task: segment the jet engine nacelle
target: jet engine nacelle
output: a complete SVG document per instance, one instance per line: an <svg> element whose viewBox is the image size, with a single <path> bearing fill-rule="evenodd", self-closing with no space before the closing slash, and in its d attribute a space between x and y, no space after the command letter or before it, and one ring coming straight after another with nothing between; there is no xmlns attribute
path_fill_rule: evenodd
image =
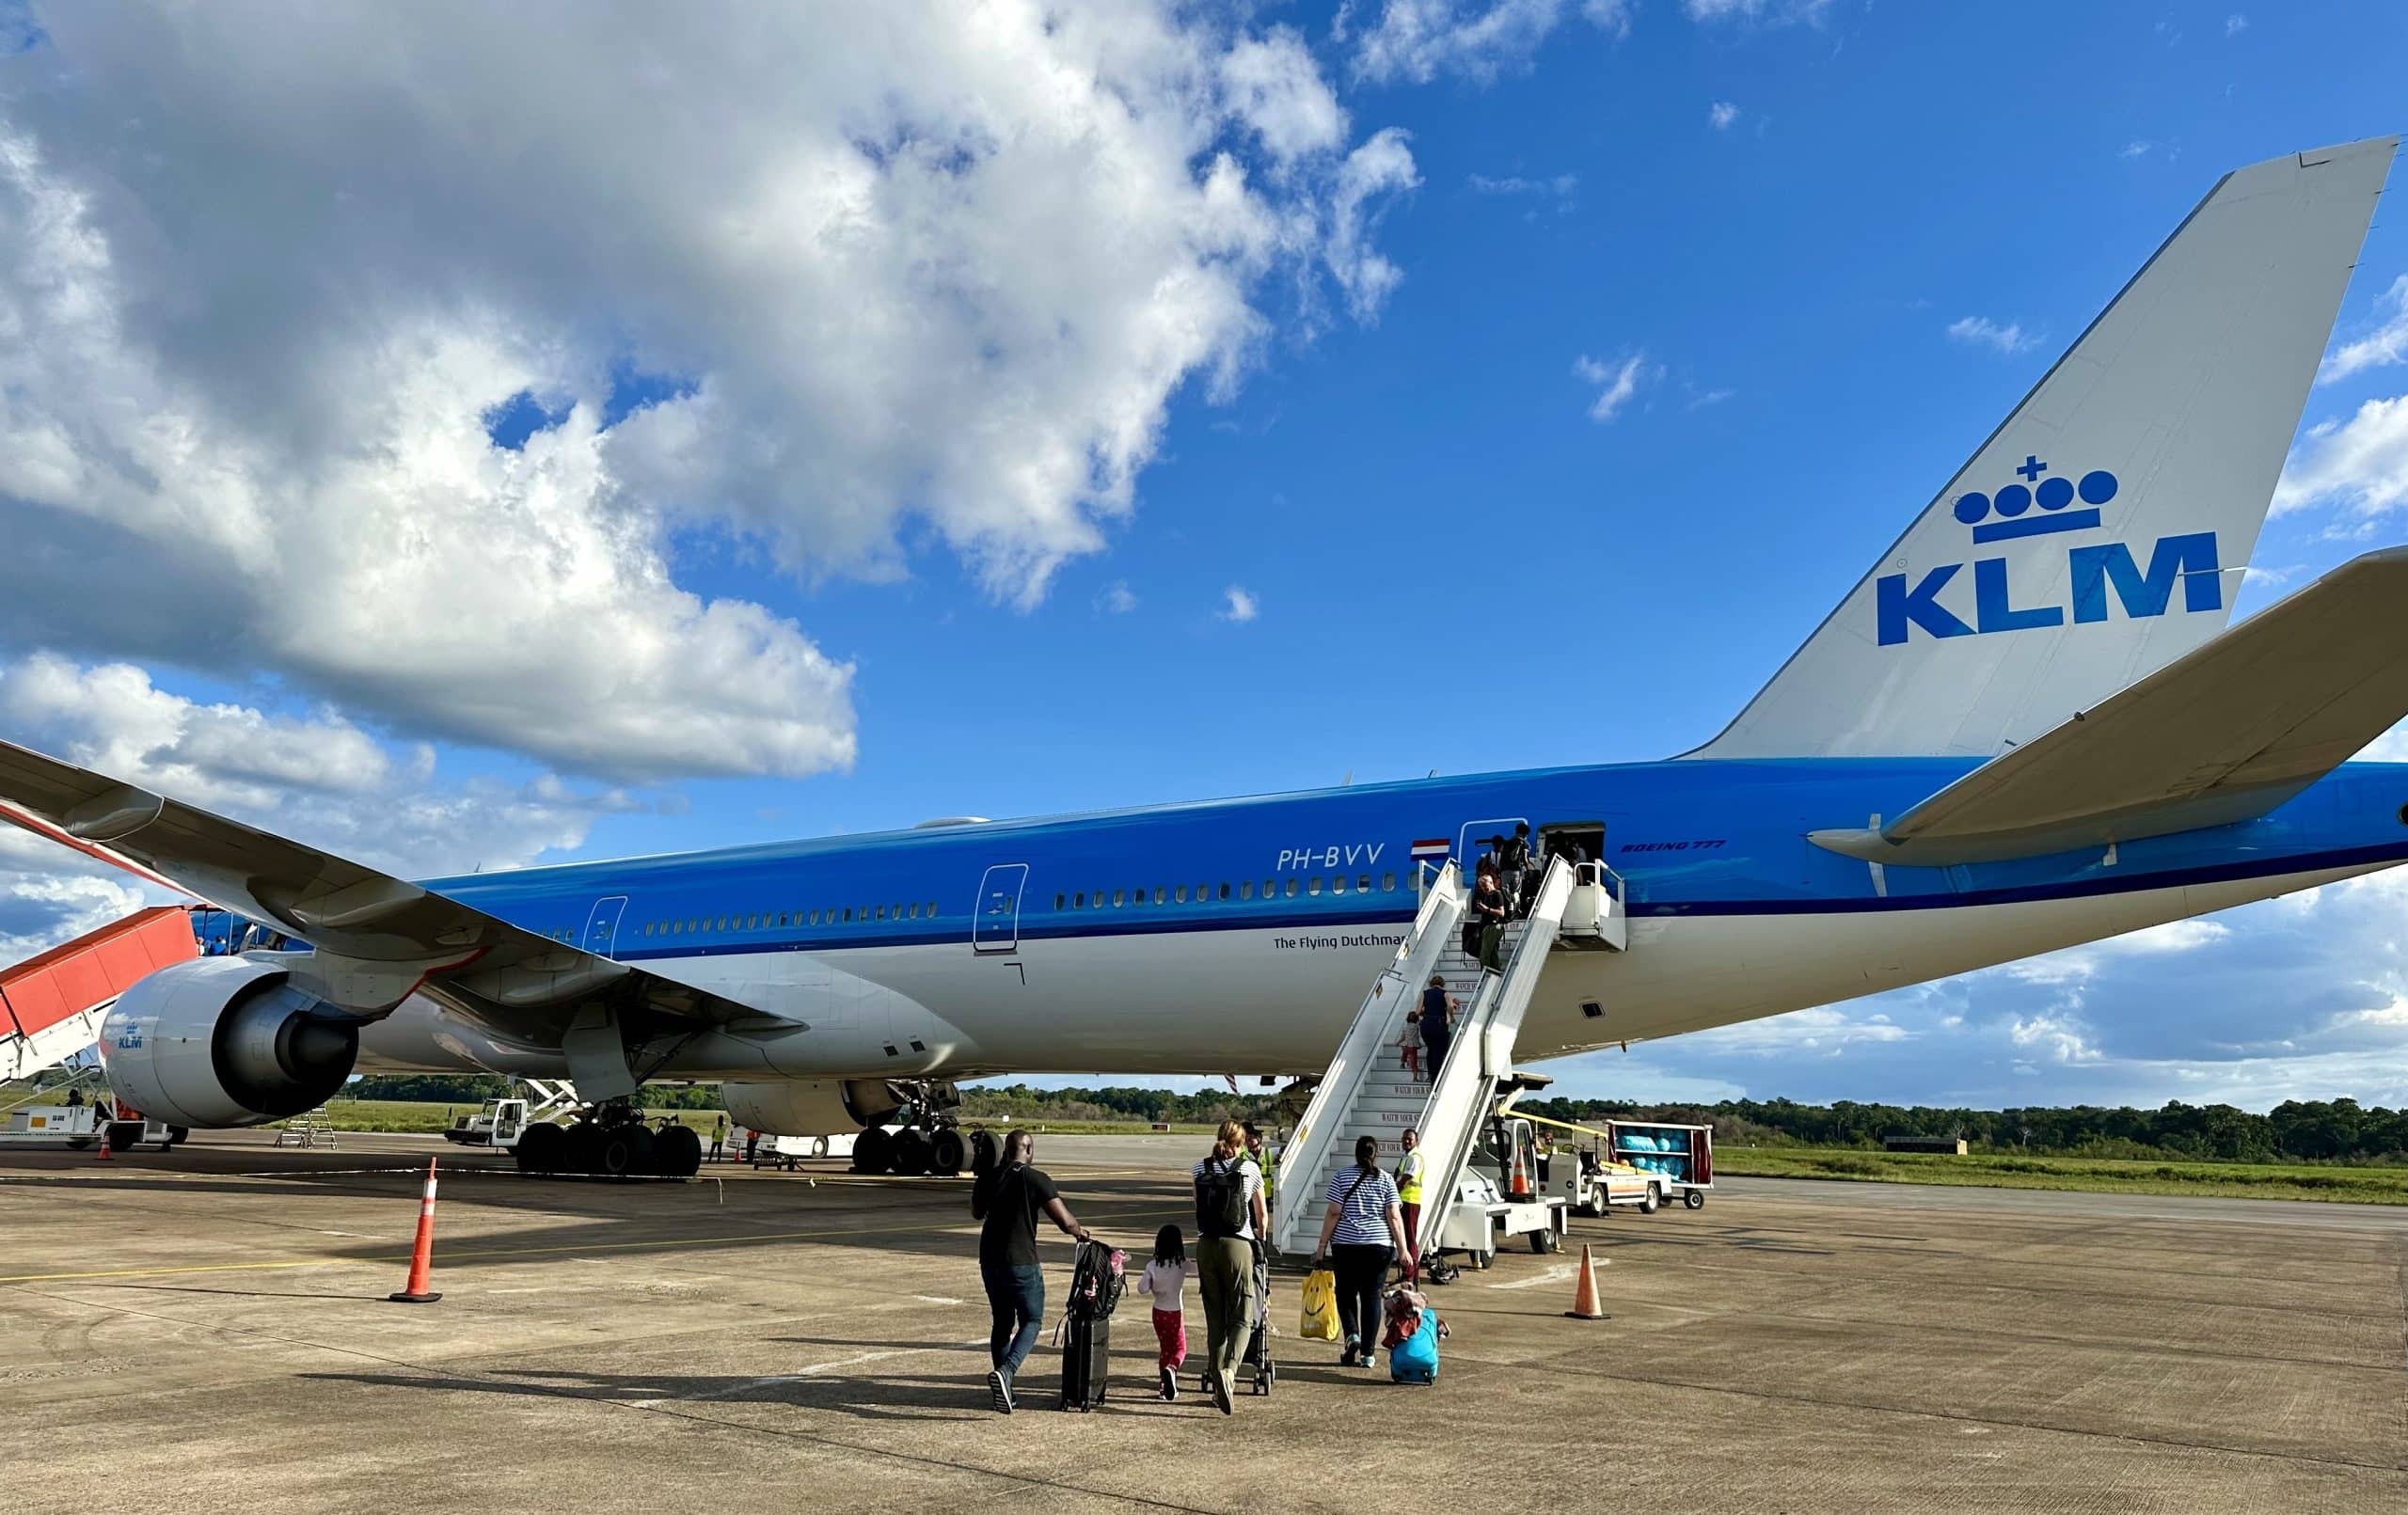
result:
<svg viewBox="0 0 2408 1515"><path fill-rule="evenodd" d="M151 1120L198 1128L232 1128L263 1124L315 1109L341 1088L357 1059L360 1021L290 986L283 969L236 956L199 959L163 967L125 990L103 1020L99 1049L112 1091Z"/></svg>
<svg viewBox="0 0 2408 1515"><path fill-rule="evenodd" d="M902 1102L881 1079L721 1082L721 1097L727 1112L738 1125L770 1135L810 1136L849 1133L881 1124L902 1108Z"/></svg>

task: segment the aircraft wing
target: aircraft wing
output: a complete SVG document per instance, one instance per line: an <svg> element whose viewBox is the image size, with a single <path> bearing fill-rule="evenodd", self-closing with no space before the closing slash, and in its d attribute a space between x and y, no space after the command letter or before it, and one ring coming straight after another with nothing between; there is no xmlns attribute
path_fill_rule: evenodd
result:
<svg viewBox="0 0 2408 1515"><path fill-rule="evenodd" d="M610 1097L611 1051L632 1047L740 1021L761 1030L768 1018L752 1007L524 928L376 870L11 744L0 742L0 818L294 936L316 950L277 958L297 985L341 1009L366 1017L382 1016L417 990L505 1035L562 1042L570 1052L581 1093Z"/></svg>
<svg viewBox="0 0 2408 1515"><path fill-rule="evenodd" d="M2225 824L2263 814L2289 800L2408 714L2408 546L2363 555L2061 725L1991 761L1879 828L1816 831L1810 839L1830 850L1873 861L1933 867L2037 855Z"/></svg>

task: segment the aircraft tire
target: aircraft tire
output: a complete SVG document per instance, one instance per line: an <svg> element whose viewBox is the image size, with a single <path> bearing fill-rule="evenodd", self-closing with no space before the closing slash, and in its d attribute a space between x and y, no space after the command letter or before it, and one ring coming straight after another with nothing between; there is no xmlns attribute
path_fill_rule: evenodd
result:
<svg viewBox="0 0 2408 1515"><path fill-rule="evenodd" d="M693 1176L700 1169L704 1146L698 1133L689 1127L677 1124L659 1132L654 1138L654 1170L662 1176L682 1178Z"/></svg>
<svg viewBox="0 0 2408 1515"><path fill-rule="evenodd" d="M558 1162L552 1172L591 1175L601 1172L601 1150L606 1138L605 1128L593 1121L581 1121L566 1128Z"/></svg>
<svg viewBox="0 0 2408 1515"><path fill-rule="evenodd" d="M892 1155L891 1149L894 1140L883 1128L872 1128L860 1132L853 1148L852 1170L860 1174L880 1174L888 1171Z"/></svg>
<svg viewBox="0 0 2408 1515"><path fill-rule="evenodd" d="M605 1132L597 1151L595 1171L605 1176L621 1178L652 1172L656 1144L649 1128L631 1124L613 1128Z"/></svg>
<svg viewBox="0 0 2408 1515"><path fill-rule="evenodd" d="M948 1127L936 1131L931 1138L931 1171L941 1176L951 1176L958 1174L966 1164L969 1155L968 1144L958 1128Z"/></svg>
<svg viewBox="0 0 2408 1515"><path fill-rule="evenodd" d="M970 1136L970 1169L974 1174L984 1174L995 1168L1000 1162L1000 1144L992 1132L982 1127L974 1129Z"/></svg>
<svg viewBox="0 0 2408 1515"><path fill-rule="evenodd" d="M905 1129L895 1138L892 1144L891 1162L893 1171L897 1175L914 1176L927 1174L930 1170L933 1155L931 1141L926 1133L913 1129Z"/></svg>
<svg viewBox="0 0 2408 1515"><path fill-rule="evenodd" d="M565 1154L566 1134L560 1126L547 1120L529 1124L522 1131L514 1148L514 1156L522 1174L548 1175L559 1171Z"/></svg>

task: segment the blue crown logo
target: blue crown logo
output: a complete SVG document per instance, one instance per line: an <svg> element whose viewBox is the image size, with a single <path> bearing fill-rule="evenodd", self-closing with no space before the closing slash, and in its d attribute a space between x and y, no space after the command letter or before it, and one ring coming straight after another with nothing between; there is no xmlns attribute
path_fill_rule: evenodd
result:
<svg viewBox="0 0 2408 1515"><path fill-rule="evenodd" d="M2101 522L2099 508L2114 498L2119 487L2115 476L2104 470L2092 470L2076 481L2061 475L2040 478L2049 472L2049 465L2031 453L2014 471L2025 481L2008 484L1988 495L1972 491L1956 498L1953 508L1956 518L1972 528L1972 540L1977 544L2004 540L2098 528ZM2091 509L2068 510L2078 496ZM2042 513L2030 514L2036 505Z"/></svg>

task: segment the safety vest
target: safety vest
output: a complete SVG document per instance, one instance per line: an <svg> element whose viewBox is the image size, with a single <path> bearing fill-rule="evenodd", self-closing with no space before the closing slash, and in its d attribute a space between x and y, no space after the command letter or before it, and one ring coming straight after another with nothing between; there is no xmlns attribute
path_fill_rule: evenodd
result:
<svg viewBox="0 0 2408 1515"><path fill-rule="evenodd" d="M1400 1202L1403 1204L1418 1205L1422 1198L1421 1170L1422 1166L1421 1156L1418 1148L1413 1152L1406 1154L1398 1170Z"/></svg>

